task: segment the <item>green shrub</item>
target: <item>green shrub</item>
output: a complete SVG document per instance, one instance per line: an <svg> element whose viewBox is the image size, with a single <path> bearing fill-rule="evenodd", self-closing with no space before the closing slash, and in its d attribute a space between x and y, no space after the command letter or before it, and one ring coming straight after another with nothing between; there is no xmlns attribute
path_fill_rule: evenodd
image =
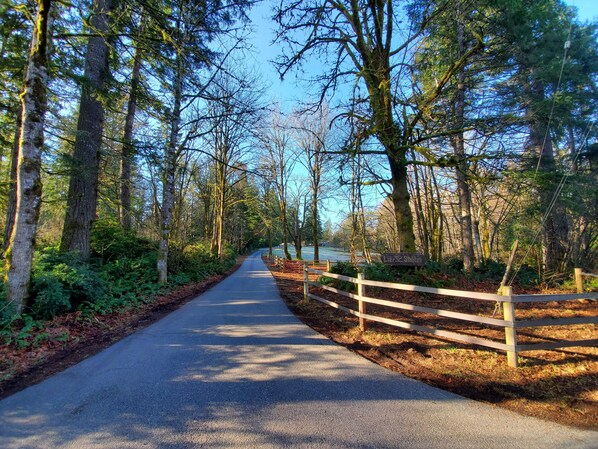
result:
<svg viewBox="0 0 598 449"><path fill-rule="evenodd" d="M133 259L146 256L148 253L157 252L157 244L147 239L139 237L132 232L125 231L118 225L103 221L95 223L92 231L91 242L91 252L92 256L101 258L104 261L112 261L124 258L129 258Z"/></svg>
<svg viewBox="0 0 598 449"><path fill-rule="evenodd" d="M223 253L221 258L211 255L210 246L208 242L204 241L190 245L187 245L183 250L175 255L176 263L173 265L173 274L184 273L188 276L191 281L199 281L210 275L221 273L233 267L236 260L236 254L230 246L223 247ZM174 269L175 265L179 269Z"/></svg>
<svg viewBox="0 0 598 449"><path fill-rule="evenodd" d="M5 284L3 281L0 285L0 329L4 329L9 327L15 318L16 313L16 309L13 304L8 303L6 296Z"/></svg>
<svg viewBox="0 0 598 449"><path fill-rule="evenodd" d="M99 300L86 302L81 309L87 314L97 313L102 314L123 310L153 301L154 296L159 293L162 288L157 279L156 260L157 256L156 252L151 252L142 257L132 258L124 257L104 264L101 269L102 278L106 279L110 286L108 294Z"/></svg>
<svg viewBox="0 0 598 449"><path fill-rule="evenodd" d="M363 271L365 279L384 282L395 282L396 276L392 268L380 262L374 262L364 266Z"/></svg>
<svg viewBox="0 0 598 449"><path fill-rule="evenodd" d="M34 262L32 274L32 294L34 301L31 310L32 316L37 319L50 319L62 313L75 310L84 303L92 303L105 301L109 292L109 285L96 267L82 261L77 254L60 252L56 247L48 247L38 252L34 258Z"/></svg>
<svg viewBox="0 0 598 449"><path fill-rule="evenodd" d="M43 323L26 314L24 314L17 318L15 316L0 329L0 337L4 342L6 344L14 344L19 349L21 349L32 345L37 346L40 342L40 338L37 338L32 341L32 337L36 330L44 329Z"/></svg>
<svg viewBox="0 0 598 449"><path fill-rule="evenodd" d="M431 260L433 259L428 259L425 263L423 269L428 272L432 273L436 273L445 272L449 269L447 265L442 263L441 261Z"/></svg>
<svg viewBox="0 0 598 449"><path fill-rule="evenodd" d="M533 268L526 264L520 267L516 277L515 282L522 287L527 287L538 286L541 282L541 276L539 272Z"/></svg>
<svg viewBox="0 0 598 449"><path fill-rule="evenodd" d="M500 281L504 275L506 264L502 262L489 259L481 262L474 270L474 272L482 275L486 278Z"/></svg>
<svg viewBox="0 0 598 449"><path fill-rule="evenodd" d="M464 263L463 259L455 257L451 258L446 261L446 264L450 270L455 271L463 271L464 269Z"/></svg>
<svg viewBox="0 0 598 449"><path fill-rule="evenodd" d="M86 262L76 253L62 252L56 247L44 247L35 253L32 274L32 306L27 311L32 320L48 320L62 314L78 310L83 311L83 317L122 311L153 300L155 296L169 287L177 286L202 279L209 275L223 272L234 265L237 256L230 247L226 247L222 258L212 257L207 242L202 242L186 247L184 251L173 251L173 257L169 261L169 286L159 285L156 267L157 253L155 244L126 233L114 226L107 224L100 224L94 228L92 248L96 257ZM14 310L6 301L3 282L0 288L0 326L12 329L15 321Z"/></svg>
<svg viewBox="0 0 598 449"><path fill-rule="evenodd" d="M338 261L331 266L330 272L336 274L356 278L358 272L357 268L353 263L349 262L342 261ZM350 282L338 280L333 278L323 276L318 281L323 285L329 285L335 288L346 291L352 292L356 291L356 285Z"/></svg>
<svg viewBox="0 0 598 449"><path fill-rule="evenodd" d="M44 319L49 320L60 314L65 313L73 309L70 300L70 292L63 285L59 278L52 273L36 275L33 279L33 292L35 296L35 300L31 308L31 312L33 316L39 319Z"/></svg>
<svg viewBox="0 0 598 449"><path fill-rule="evenodd" d="M331 270L332 273L346 276L351 277L357 277L358 270L356 266L352 262L338 261L332 265Z"/></svg>

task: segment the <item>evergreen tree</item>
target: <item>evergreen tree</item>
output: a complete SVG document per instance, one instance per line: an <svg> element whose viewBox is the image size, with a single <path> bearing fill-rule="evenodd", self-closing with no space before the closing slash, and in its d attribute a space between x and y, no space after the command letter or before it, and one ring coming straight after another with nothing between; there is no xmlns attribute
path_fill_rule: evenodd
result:
<svg viewBox="0 0 598 449"><path fill-rule="evenodd" d="M60 247L62 251L77 251L85 258L89 257L92 224L96 219L97 197L99 173L100 150L102 145L105 108L101 98L105 98L107 80L109 76L109 30L112 11L117 0L94 0L91 9L90 27L92 34L88 40L85 59L85 72L81 90L76 137L74 147L66 213Z"/></svg>

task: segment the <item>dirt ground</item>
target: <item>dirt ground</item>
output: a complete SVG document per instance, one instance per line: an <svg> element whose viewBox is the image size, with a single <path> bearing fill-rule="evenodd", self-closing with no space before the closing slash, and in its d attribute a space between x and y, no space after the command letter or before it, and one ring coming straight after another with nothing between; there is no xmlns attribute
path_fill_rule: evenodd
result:
<svg viewBox="0 0 598 449"><path fill-rule="evenodd" d="M404 330L378 323L369 322L366 332L359 331L357 318L313 300L306 305L303 301L303 274L285 273L276 267L270 266L283 298L291 310L303 321L321 334L382 366L446 390L523 414L576 427L598 429L598 347L572 348L549 351L530 351L522 353L519 358L520 368L508 368L505 352L436 338L428 334ZM596 325L579 325L566 327L536 328L529 332L522 330L519 335L527 344L549 338L570 340L596 338ZM598 315L598 306L595 302L568 302L566 311L555 309L556 304L530 305L517 311L518 318L581 315ZM448 321L442 323L443 328L499 340L505 333ZM429 321L440 317L411 314L392 313L368 306L367 312L421 324L436 325ZM471 313L492 313L493 304L472 306L469 300L461 301L451 298L451 307L439 307ZM329 292L311 288L312 293L355 309L355 303ZM396 297L404 293L380 289L372 296L387 299L406 299ZM418 300L425 301L428 307L438 307L442 299L425 297ZM407 302L417 304L418 299L413 296Z"/></svg>

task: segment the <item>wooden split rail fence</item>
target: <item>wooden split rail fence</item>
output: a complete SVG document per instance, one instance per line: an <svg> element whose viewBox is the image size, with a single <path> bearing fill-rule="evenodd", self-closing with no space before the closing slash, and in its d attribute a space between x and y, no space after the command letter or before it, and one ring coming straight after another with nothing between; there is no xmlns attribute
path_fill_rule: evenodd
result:
<svg viewBox="0 0 598 449"><path fill-rule="evenodd" d="M289 260L285 258L277 256L273 256L270 258L270 262L275 265L282 268L283 271L287 272L302 273L306 267L312 266L312 268L321 268L330 271L331 264L330 260L321 261L318 263L314 263L313 261L301 260Z"/></svg>
<svg viewBox="0 0 598 449"><path fill-rule="evenodd" d="M590 316L569 318L525 320L521 321L516 319L516 305L524 303L542 303L556 301L567 301L585 299L598 300L598 293L568 294L531 294L513 295L510 287L505 287L500 294L484 293L374 281L364 279L363 273L359 273L357 278L340 275L317 269L304 267L304 300L313 299L358 317L361 330L366 330L366 320L382 323L401 328L423 332L469 344L473 344L500 350L506 351L508 366L518 367L518 353L523 351L546 350L566 347L583 346L598 346L598 338L572 341L554 341L530 344L518 344L517 329L545 326L557 326L583 324L598 324L598 316ZM377 287L453 297L457 297L496 302L502 306L503 314L502 319L414 305L364 296L364 286ZM504 342L496 341L485 338L425 326L366 313L366 304L374 304L391 308L423 313L480 324L504 328ZM357 301L357 311L311 293L309 286L315 286ZM356 284L358 293L351 293L333 287L320 284L309 280L309 274L315 274Z"/></svg>

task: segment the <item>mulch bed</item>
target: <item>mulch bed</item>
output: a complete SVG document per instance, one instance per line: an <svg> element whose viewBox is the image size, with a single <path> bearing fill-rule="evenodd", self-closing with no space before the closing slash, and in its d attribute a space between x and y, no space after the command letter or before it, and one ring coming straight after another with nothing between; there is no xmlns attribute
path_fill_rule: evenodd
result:
<svg viewBox="0 0 598 449"><path fill-rule="evenodd" d="M283 298L291 310L309 326L336 342L385 367L446 390L477 400L543 419L583 428L598 429L598 348L592 347L526 352L520 356L520 369L508 368L504 352L442 339L426 334L404 330L369 321L366 333L359 330L357 318L312 300L307 305L303 303L303 274L284 272L277 267L270 266ZM371 296L437 308L492 315L494 305L453 298L443 299L450 302L450 306L440 298L380 289ZM553 304L529 304L517 311L519 318L536 318L578 315L596 315L598 305L594 302L567 302L567 308ZM522 330L519 335L531 342L551 338L568 340L593 338L596 334L596 325L579 325ZM429 320L443 320L436 316L388 310L368 304L368 312L420 324L439 325ZM499 340L504 337L504 332L451 320L444 320L441 327ZM355 309L356 301L319 289L311 288L317 295ZM456 288L478 291L492 291L492 286L465 281L468 285Z"/></svg>

